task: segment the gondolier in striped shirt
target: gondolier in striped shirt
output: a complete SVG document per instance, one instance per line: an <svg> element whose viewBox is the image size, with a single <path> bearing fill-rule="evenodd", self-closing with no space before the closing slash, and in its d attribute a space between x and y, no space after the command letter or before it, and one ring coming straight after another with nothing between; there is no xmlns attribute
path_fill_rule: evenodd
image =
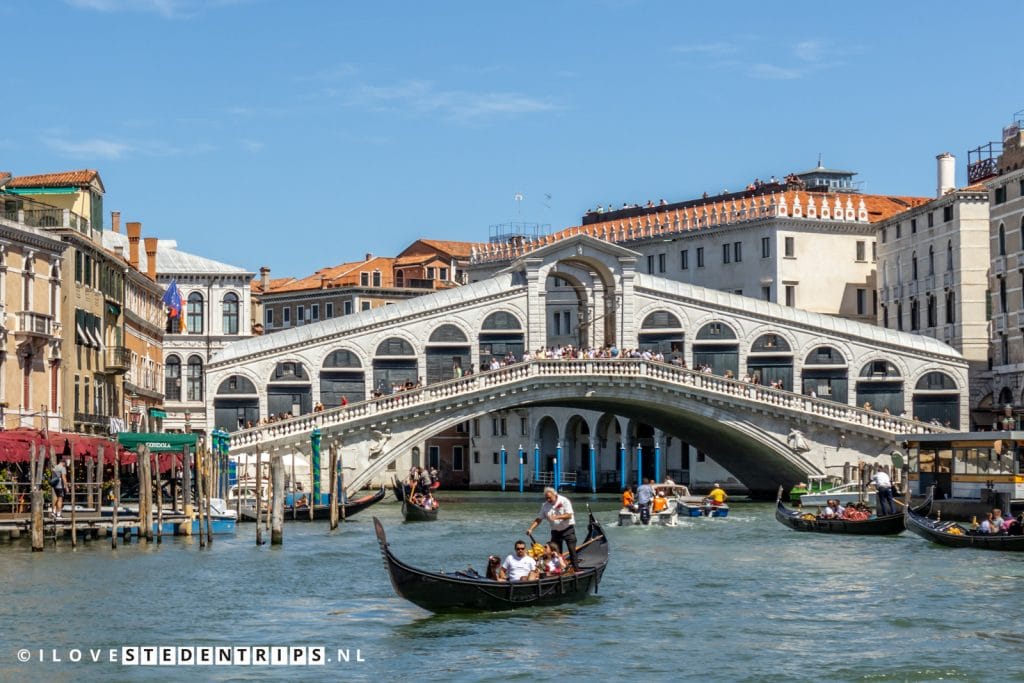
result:
<svg viewBox="0 0 1024 683"><path fill-rule="evenodd" d="M567 545L572 567L577 570L579 569L577 558L577 541L575 533L575 519L572 505L568 498L559 494L554 487L545 487L544 492L545 500L541 507L540 514L533 522L527 530L527 536L545 519L549 522L551 529L550 541L556 544L561 552L563 542Z"/></svg>

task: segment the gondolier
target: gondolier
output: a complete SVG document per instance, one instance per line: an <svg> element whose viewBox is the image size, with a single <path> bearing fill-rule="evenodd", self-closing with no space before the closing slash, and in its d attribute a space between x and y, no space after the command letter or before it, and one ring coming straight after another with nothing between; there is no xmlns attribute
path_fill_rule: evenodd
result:
<svg viewBox="0 0 1024 683"><path fill-rule="evenodd" d="M578 571L580 569L577 559L577 542L575 534L575 519L572 505L568 498L559 494L554 487L545 487L544 492L545 500L541 507L540 514L533 522L527 530L528 536L544 519L549 522L551 529L550 541L557 544L561 551L563 542L568 546L568 550L573 568Z"/></svg>

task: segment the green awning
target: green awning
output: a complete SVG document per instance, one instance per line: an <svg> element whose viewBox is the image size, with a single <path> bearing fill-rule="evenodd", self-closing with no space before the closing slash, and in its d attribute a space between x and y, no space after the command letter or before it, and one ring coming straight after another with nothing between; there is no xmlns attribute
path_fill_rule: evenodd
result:
<svg viewBox="0 0 1024 683"><path fill-rule="evenodd" d="M25 188L6 188L5 192L16 195L53 195L74 194L78 191L78 187L38 187L32 188L29 187Z"/></svg>
<svg viewBox="0 0 1024 683"><path fill-rule="evenodd" d="M118 437L119 443L127 449L134 451L140 444L148 447L151 452L180 452L186 446L196 447L197 439L197 434L153 433L119 432Z"/></svg>
<svg viewBox="0 0 1024 683"><path fill-rule="evenodd" d="M152 418L167 419L167 415L165 411L160 409L154 408L150 408L149 413Z"/></svg>

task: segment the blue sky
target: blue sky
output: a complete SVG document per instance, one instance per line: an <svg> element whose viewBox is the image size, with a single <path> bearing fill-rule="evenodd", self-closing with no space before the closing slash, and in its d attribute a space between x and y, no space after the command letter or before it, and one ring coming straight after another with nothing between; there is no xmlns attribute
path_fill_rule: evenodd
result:
<svg viewBox="0 0 1024 683"><path fill-rule="evenodd" d="M324 266L375 254L392 256L418 237L485 242L490 226L516 220L550 224L553 230L577 224L587 207L627 202L678 201L815 166L820 151L827 166L856 170L866 192L933 196L936 154L948 150L957 156L958 183L965 184L967 150L994 139L1024 104L1017 49L1002 27L1019 22L1020 9L973 11L963 3L814 3L699 3L632 0L524 2L333 2L250 0L0 0L0 20L5 26L5 102L0 118L0 168L18 175L82 168L98 168L107 187L106 208L144 223L144 234L177 239L182 249L253 270L268 264L276 276L305 274Z"/></svg>

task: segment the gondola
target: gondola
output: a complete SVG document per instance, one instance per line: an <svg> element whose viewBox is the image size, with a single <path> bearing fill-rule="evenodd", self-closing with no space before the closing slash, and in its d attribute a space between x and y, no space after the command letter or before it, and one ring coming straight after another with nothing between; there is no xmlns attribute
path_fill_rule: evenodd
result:
<svg viewBox="0 0 1024 683"><path fill-rule="evenodd" d="M410 486L397 477L393 477L393 486L392 486L397 502L403 502L405 498L411 494L412 490ZM434 481L430 487L431 491L437 490L440 486L440 481Z"/></svg>
<svg viewBox="0 0 1024 683"><path fill-rule="evenodd" d="M982 534L974 533L955 522L930 519L916 511L906 510L906 526L908 530L934 543L957 548L975 548L989 550L1024 552L1024 536L999 534Z"/></svg>
<svg viewBox="0 0 1024 683"><path fill-rule="evenodd" d="M378 491L347 502L339 507L339 518L348 518L383 500L386 495L386 488L382 485ZM294 509L286 505L284 509L284 521L310 521L309 506L300 506ZM330 505L318 504L313 507L313 520L330 520ZM241 512L242 519L249 521L255 521L255 512L253 506L243 506ZM269 501L264 501L264 505L269 505Z"/></svg>
<svg viewBox="0 0 1024 683"><path fill-rule="evenodd" d="M587 537L578 547L579 571L531 581L501 582L480 577L468 572L430 572L415 568L397 559L392 552L382 525L375 516L374 523L378 542L392 583L398 595L429 611L436 612L469 611L498 611L523 607L554 605L582 600L591 594L596 594L600 580L607 565L609 549L604 531L590 513Z"/></svg>
<svg viewBox="0 0 1024 683"><path fill-rule="evenodd" d="M414 522L423 521L436 521L438 514L438 508L427 509L420 505L414 503L409 500L403 500L402 506L403 515L406 521Z"/></svg>
<svg viewBox="0 0 1024 683"><path fill-rule="evenodd" d="M866 520L822 519L811 513L787 508L782 502L780 493L775 513L776 520L794 530L809 532L856 535L897 535L905 530L904 514L900 512L895 514L874 517ZM914 510L919 514L927 514L931 506L930 497Z"/></svg>

